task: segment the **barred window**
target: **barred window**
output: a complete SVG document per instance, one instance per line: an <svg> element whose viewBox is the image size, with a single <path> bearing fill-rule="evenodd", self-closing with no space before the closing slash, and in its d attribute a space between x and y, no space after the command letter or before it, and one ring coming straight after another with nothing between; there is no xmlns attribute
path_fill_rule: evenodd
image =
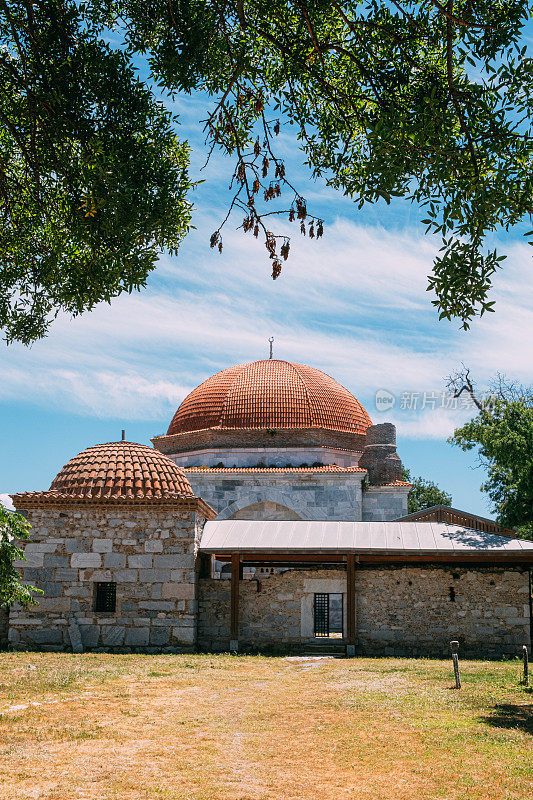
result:
<svg viewBox="0 0 533 800"><path fill-rule="evenodd" d="M94 607L95 612L114 612L116 609L116 582L98 582L95 584Z"/></svg>

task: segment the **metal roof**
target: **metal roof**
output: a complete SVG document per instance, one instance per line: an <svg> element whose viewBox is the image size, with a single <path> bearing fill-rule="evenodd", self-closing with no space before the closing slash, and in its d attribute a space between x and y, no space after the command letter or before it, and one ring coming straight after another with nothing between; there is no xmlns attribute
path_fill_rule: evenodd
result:
<svg viewBox="0 0 533 800"><path fill-rule="evenodd" d="M497 555L510 556L514 554L533 558L533 542L517 539L447 523L425 522L272 521L215 520L205 524L200 544L200 551L221 554L232 552L261 553L341 553L352 552L363 553L462 554Z"/></svg>
<svg viewBox="0 0 533 800"><path fill-rule="evenodd" d="M478 530L484 530L495 533L500 533L508 536L516 533L515 529L503 527L494 520L487 518L449 506L439 504L399 517L396 521L440 521L464 526Z"/></svg>

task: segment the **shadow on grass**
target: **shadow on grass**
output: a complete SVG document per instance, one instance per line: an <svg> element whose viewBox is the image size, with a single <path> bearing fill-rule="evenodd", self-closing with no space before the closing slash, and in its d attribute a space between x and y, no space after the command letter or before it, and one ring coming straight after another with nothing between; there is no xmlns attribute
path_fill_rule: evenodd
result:
<svg viewBox="0 0 533 800"><path fill-rule="evenodd" d="M481 721L498 728L503 728L521 730L533 736L533 705L524 705L503 704L494 706L491 716L482 717Z"/></svg>

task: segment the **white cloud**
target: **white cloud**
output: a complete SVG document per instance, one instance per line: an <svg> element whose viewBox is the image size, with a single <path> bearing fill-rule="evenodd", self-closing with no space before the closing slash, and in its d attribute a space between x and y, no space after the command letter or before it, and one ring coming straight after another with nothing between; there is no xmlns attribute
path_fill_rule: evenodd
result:
<svg viewBox="0 0 533 800"><path fill-rule="evenodd" d="M77 319L58 318L48 339L27 350L17 345L4 350L0 398L31 401L40 406L60 406L89 416L168 420L186 392L210 374L231 364L268 356L268 336L275 335L275 356L318 366L342 382L366 404L372 417L381 418L372 405L375 390L432 392L443 389L443 378L464 360L482 383L499 370L525 381L531 373L528 349L522 345L533 332L533 316L525 246L515 245L496 284L497 313L476 321L467 334L455 323L438 322L425 287L434 253L432 241L406 231L394 232L359 225L339 218L318 242L294 237L293 252L279 280L272 282L264 249L255 239L230 231L225 237L225 250L220 257L206 246L207 233L214 227L212 218L202 217L178 259L164 258L143 294L124 296ZM399 411L391 417L406 436L442 439L461 421L455 414L416 414L412 419Z"/></svg>
<svg viewBox="0 0 533 800"><path fill-rule="evenodd" d="M9 495L5 493L0 493L0 505L4 506L6 509L11 510L15 510L15 508Z"/></svg>

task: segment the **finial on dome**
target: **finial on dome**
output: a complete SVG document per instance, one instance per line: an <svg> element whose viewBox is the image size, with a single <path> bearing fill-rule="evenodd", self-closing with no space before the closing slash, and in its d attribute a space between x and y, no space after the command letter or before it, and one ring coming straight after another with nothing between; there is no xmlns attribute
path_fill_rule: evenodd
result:
<svg viewBox="0 0 533 800"><path fill-rule="evenodd" d="M269 358L272 359L273 357L273 347L274 337L270 337L268 341L269 341L270 345L270 353Z"/></svg>

